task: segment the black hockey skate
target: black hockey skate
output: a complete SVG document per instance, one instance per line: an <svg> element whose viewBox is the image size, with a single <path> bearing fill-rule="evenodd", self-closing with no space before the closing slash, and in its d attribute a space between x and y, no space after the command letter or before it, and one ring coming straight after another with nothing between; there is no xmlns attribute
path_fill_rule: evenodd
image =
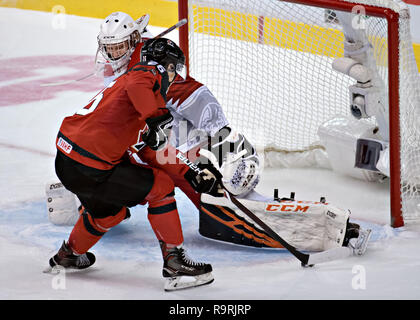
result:
<svg viewBox="0 0 420 320"><path fill-rule="evenodd" d="M57 254L50 258L49 262L50 268L44 271L47 272L51 272L55 266L61 266L65 268L78 269L84 269L89 267L94 264L96 259L93 253L88 252L84 254L78 255L74 254L74 253L68 246L64 240L63 243Z"/></svg>
<svg viewBox="0 0 420 320"><path fill-rule="evenodd" d="M195 262L190 259L186 254L185 250L180 246L168 249L166 245L163 241L160 241L164 262L162 274L167 280L164 287L165 291L171 291L190 288L208 284L214 281L212 274L212 267L210 264ZM195 281L190 281L186 282L181 280L182 277L193 277Z"/></svg>
<svg viewBox="0 0 420 320"><path fill-rule="evenodd" d="M370 239L372 231L373 230L369 229L364 230L358 224L347 221L346 231L343 243L343 246L347 247L351 249L354 255L363 255L367 249L367 245Z"/></svg>
<svg viewBox="0 0 420 320"><path fill-rule="evenodd" d="M344 237L343 246L348 246L350 238L359 238L360 226L359 224L349 222L349 220L348 219L347 223L345 236Z"/></svg>

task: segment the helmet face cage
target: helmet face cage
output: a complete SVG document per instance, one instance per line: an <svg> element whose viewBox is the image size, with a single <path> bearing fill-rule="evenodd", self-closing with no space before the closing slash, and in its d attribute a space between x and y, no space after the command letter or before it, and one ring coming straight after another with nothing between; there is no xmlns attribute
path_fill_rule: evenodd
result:
<svg viewBox="0 0 420 320"><path fill-rule="evenodd" d="M141 42L141 38L140 34L137 30L125 37L117 39L108 39L98 36L98 48L95 61L96 74L105 76L114 74L114 75L118 76L124 73L130 61L132 53L133 53L138 43Z"/></svg>
<svg viewBox="0 0 420 320"><path fill-rule="evenodd" d="M123 58L125 54L129 53L130 57L135 48L137 44L141 41L141 37L138 31L135 31L131 34L123 38L119 39L114 39L108 40L102 39L98 37L98 46L100 51L105 59L112 61L117 61Z"/></svg>
<svg viewBox="0 0 420 320"><path fill-rule="evenodd" d="M102 47L102 54L110 60L114 61L118 61L121 58L128 52L130 48L129 42L130 41L126 40L125 41L113 44L103 44Z"/></svg>

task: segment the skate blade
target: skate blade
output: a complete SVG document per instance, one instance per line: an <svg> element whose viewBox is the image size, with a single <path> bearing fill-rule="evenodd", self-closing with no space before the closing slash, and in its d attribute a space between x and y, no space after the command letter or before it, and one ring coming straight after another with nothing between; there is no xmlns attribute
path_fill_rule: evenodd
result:
<svg viewBox="0 0 420 320"><path fill-rule="evenodd" d="M175 277L167 279L165 283L164 290L168 292L170 291L174 291L192 288L201 286L209 284L213 282L214 280L213 276L210 271L210 273L205 274L193 277L187 276L183 276ZM192 278L195 280L191 281L186 281L190 279Z"/></svg>
<svg viewBox="0 0 420 320"><path fill-rule="evenodd" d="M65 268L61 266L58 265L53 267L49 266L43 270L43 273L50 274L58 274L66 270L65 269Z"/></svg>

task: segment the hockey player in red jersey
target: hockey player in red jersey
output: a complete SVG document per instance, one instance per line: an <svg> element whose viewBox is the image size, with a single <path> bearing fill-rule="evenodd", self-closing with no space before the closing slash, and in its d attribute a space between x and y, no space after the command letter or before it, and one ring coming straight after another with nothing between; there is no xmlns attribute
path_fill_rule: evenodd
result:
<svg viewBox="0 0 420 320"><path fill-rule="evenodd" d="M224 135L226 131L232 131L221 106L217 100L207 87L190 76L181 77L181 75L177 75L167 94L167 107L174 118L170 142L165 150L160 151L156 158L161 160L156 163L171 177L175 184L184 192L197 208L200 208L200 194L187 181L182 173L183 164L178 161L173 161L175 157L168 156L168 153L173 155L177 153L176 149L186 154L189 159L193 161L197 158L200 146L207 146L209 137ZM120 12L115 12L108 16L102 23L98 37L98 44L97 63L98 69L108 71L103 73L105 85L133 66L140 61L141 49L145 40L154 37L147 29L149 18L147 14L135 21L127 14ZM248 158L248 162L258 167L259 159L255 149L247 141L246 145L250 147L247 154L243 158ZM258 172L254 173L252 180L245 189L229 190L238 195L251 191L256 185L258 181ZM110 53L120 46L128 49L118 59ZM141 163L155 160L146 156L147 159L139 159ZM131 22L132 28L124 28L125 24L129 26ZM247 140L243 135L239 135L241 139ZM142 37L138 40L138 32Z"/></svg>
<svg viewBox="0 0 420 320"><path fill-rule="evenodd" d="M185 172L185 165L175 156L179 152L184 153L189 160L193 161L199 156L198 152L202 146L211 146L209 139L218 143L223 140L223 148L212 148L215 154L227 154L219 151L230 147L236 143L236 150L247 151L229 167L223 165L223 159L219 159L220 167L225 169L224 184L233 194L242 196L252 191L259 179L259 159L256 151L243 135L236 133L231 129L220 104L207 87L190 76L184 78L177 74L167 93L167 107L173 117L171 136L167 147L155 153L146 152L143 148L140 153L135 143L128 151L132 162L141 165L147 163L161 169L169 176L176 186L184 192L196 207L200 209L200 195L204 189L191 186L196 185L194 174ZM100 71L104 77L104 84L107 86L139 62L141 55L141 50L146 39L152 39L153 35L148 32L147 27L149 18L147 14L135 21L127 14L120 12L116 12L109 15L102 23L98 37L98 48L96 58L96 69ZM55 217L61 221L74 219L66 217L70 214L60 215L63 211L77 214L77 210L65 209L61 210L55 205L51 220L54 224ZM244 169L238 175L236 168ZM55 196L50 194L49 198Z"/></svg>
<svg viewBox="0 0 420 320"><path fill-rule="evenodd" d="M207 158L213 158L212 163L222 174L222 181L225 188L234 195L258 203L257 207L272 200L253 191L259 180L260 166L260 159L255 149L244 136L231 128L225 116L221 106L207 87L190 76L183 78L178 75L175 79L168 92L166 105L174 118L170 141L166 149L162 150L156 154L140 154L132 153L132 157L140 164L144 162L151 163L165 171L179 188L186 194L199 210L200 218L200 234L206 237L245 245L258 246L281 247L279 243L271 238L261 230L256 230L252 224L230 212L227 206L221 210L220 206L224 199L212 199L211 195L200 196L200 190L194 188L194 175L190 176L191 171L185 173L180 162L176 163L169 154L175 154L180 151L186 154L188 159L194 161L198 158L200 152L208 156L200 156L198 163ZM108 70L113 70L115 75L105 74L105 82L109 82L123 72L124 68L129 69L139 61L142 44L142 39L132 45L123 36L131 35L139 33L143 39L154 37L146 30L149 18L146 14L133 24L133 29L119 32L123 18L132 19L126 14L119 12L110 15L103 23L98 37L98 51L107 62ZM343 218L343 222L337 230L343 227L341 241L333 241L335 245L343 243L346 247L350 238L357 238L359 234L359 225L348 223L348 219ZM115 59L106 48L110 45L120 46L124 40L127 45L123 46L128 49L121 59ZM324 243L315 248L321 251L324 247ZM294 227L298 229L304 224L298 224ZM112 17L121 17L113 20ZM304 237L306 242L311 242ZM323 234L323 230L318 233Z"/></svg>
<svg viewBox="0 0 420 320"><path fill-rule="evenodd" d="M258 182L260 166L259 159L253 147L244 136L231 129L220 105L206 86L188 76L184 79L177 74L168 92L166 105L174 119L170 140L166 147L156 152L150 152L150 148L143 148L142 141L129 147L130 160L141 166L148 164L155 168L159 168L169 176L171 181L184 192L200 211L200 234L206 237L251 246L282 247L279 243L242 217L233 212L224 198L213 198L207 195L200 195L211 187L212 182L204 184L194 172L187 169L175 155L180 151L187 154L187 159L194 160L198 157L198 150L203 151L209 150L208 156L214 155L212 163L221 171L223 184L232 193L255 203L257 209L266 204L271 208L273 199L262 196L253 190ZM107 17L102 24L98 40L97 66L103 73L105 85L107 85L135 66L140 61L144 38L154 37L147 31L148 16L146 15L135 21L125 13L117 12ZM342 211L342 225L335 227L343 235L338 242L334 240L334 245L346 245L350 238L358 237L359 227L353 224L346 223L346 213ZM323 250L328 246L320 240L316 244L302 249L313 250ZM319 239L326 233L336 232L329 230L314 231ZM313 243L312 234L300 242L306 244ZM301 222L291 229L305 226ZM324 222L318 221L320 226L324 226Z"/></svg>
<svg viewBox="0 0 420 320"><path fill-rule="evenodd" d="M64 242L58 253L49 260L51 268L57 265L74 268L87 268L95 262L95 256L88 251L107 231L129 216L129 207L148 203L148 218L159 241L164 261L163 276L171 279L166 290L184 287L177 283L180 276L196 276L196 281L183 285L192 286L206 284L213 281L211 264L193 262L187 258L182 247L183 237L174 195L174 184L168 175L162 170L149 165L134 165L125 157L130 146L136 146L137 150L152 153L164 147L167 143L166 129L170 126L173 118L165 106L166 93L176 74L176 70L184 64L185 58L181 50L171 40L162 38L150 41L144 46L142 54L142 63L136 64L126 73L111 83L86 106L75 114L63 120L57 138L56 173L65 188L76 194L83 206L83 210L70 235L68 241ZM214 175L207 171L208 177L198 180L210 187L205 190L210 192L216 185Z"/></svg>

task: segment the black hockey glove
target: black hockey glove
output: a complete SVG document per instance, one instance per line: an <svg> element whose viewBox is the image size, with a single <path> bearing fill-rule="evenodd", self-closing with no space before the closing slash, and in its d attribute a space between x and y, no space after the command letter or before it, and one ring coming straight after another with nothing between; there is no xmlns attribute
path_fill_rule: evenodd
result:
<svg viewBox="0 0 420 320"><path fill-rule="evenodd" d="M190 168L183 177L190 183L193 189L199 193L207 193L213 196L219 197L223 196L223 189L221 184L221 180L222 176L218 170L214 166L210 164L196 163L196 170Z"/></svg>
<svg viewBox="0 0 420 320"><path fill-rule="evenodd" d="M168 139L169 130L171 129L172 125L173 117L169 111L164 114L159 116L153 117L146 119L146 122L148 126L148 130L143 134L142 139L152 150L156 151L160 150L166 146Z"/></svg>

